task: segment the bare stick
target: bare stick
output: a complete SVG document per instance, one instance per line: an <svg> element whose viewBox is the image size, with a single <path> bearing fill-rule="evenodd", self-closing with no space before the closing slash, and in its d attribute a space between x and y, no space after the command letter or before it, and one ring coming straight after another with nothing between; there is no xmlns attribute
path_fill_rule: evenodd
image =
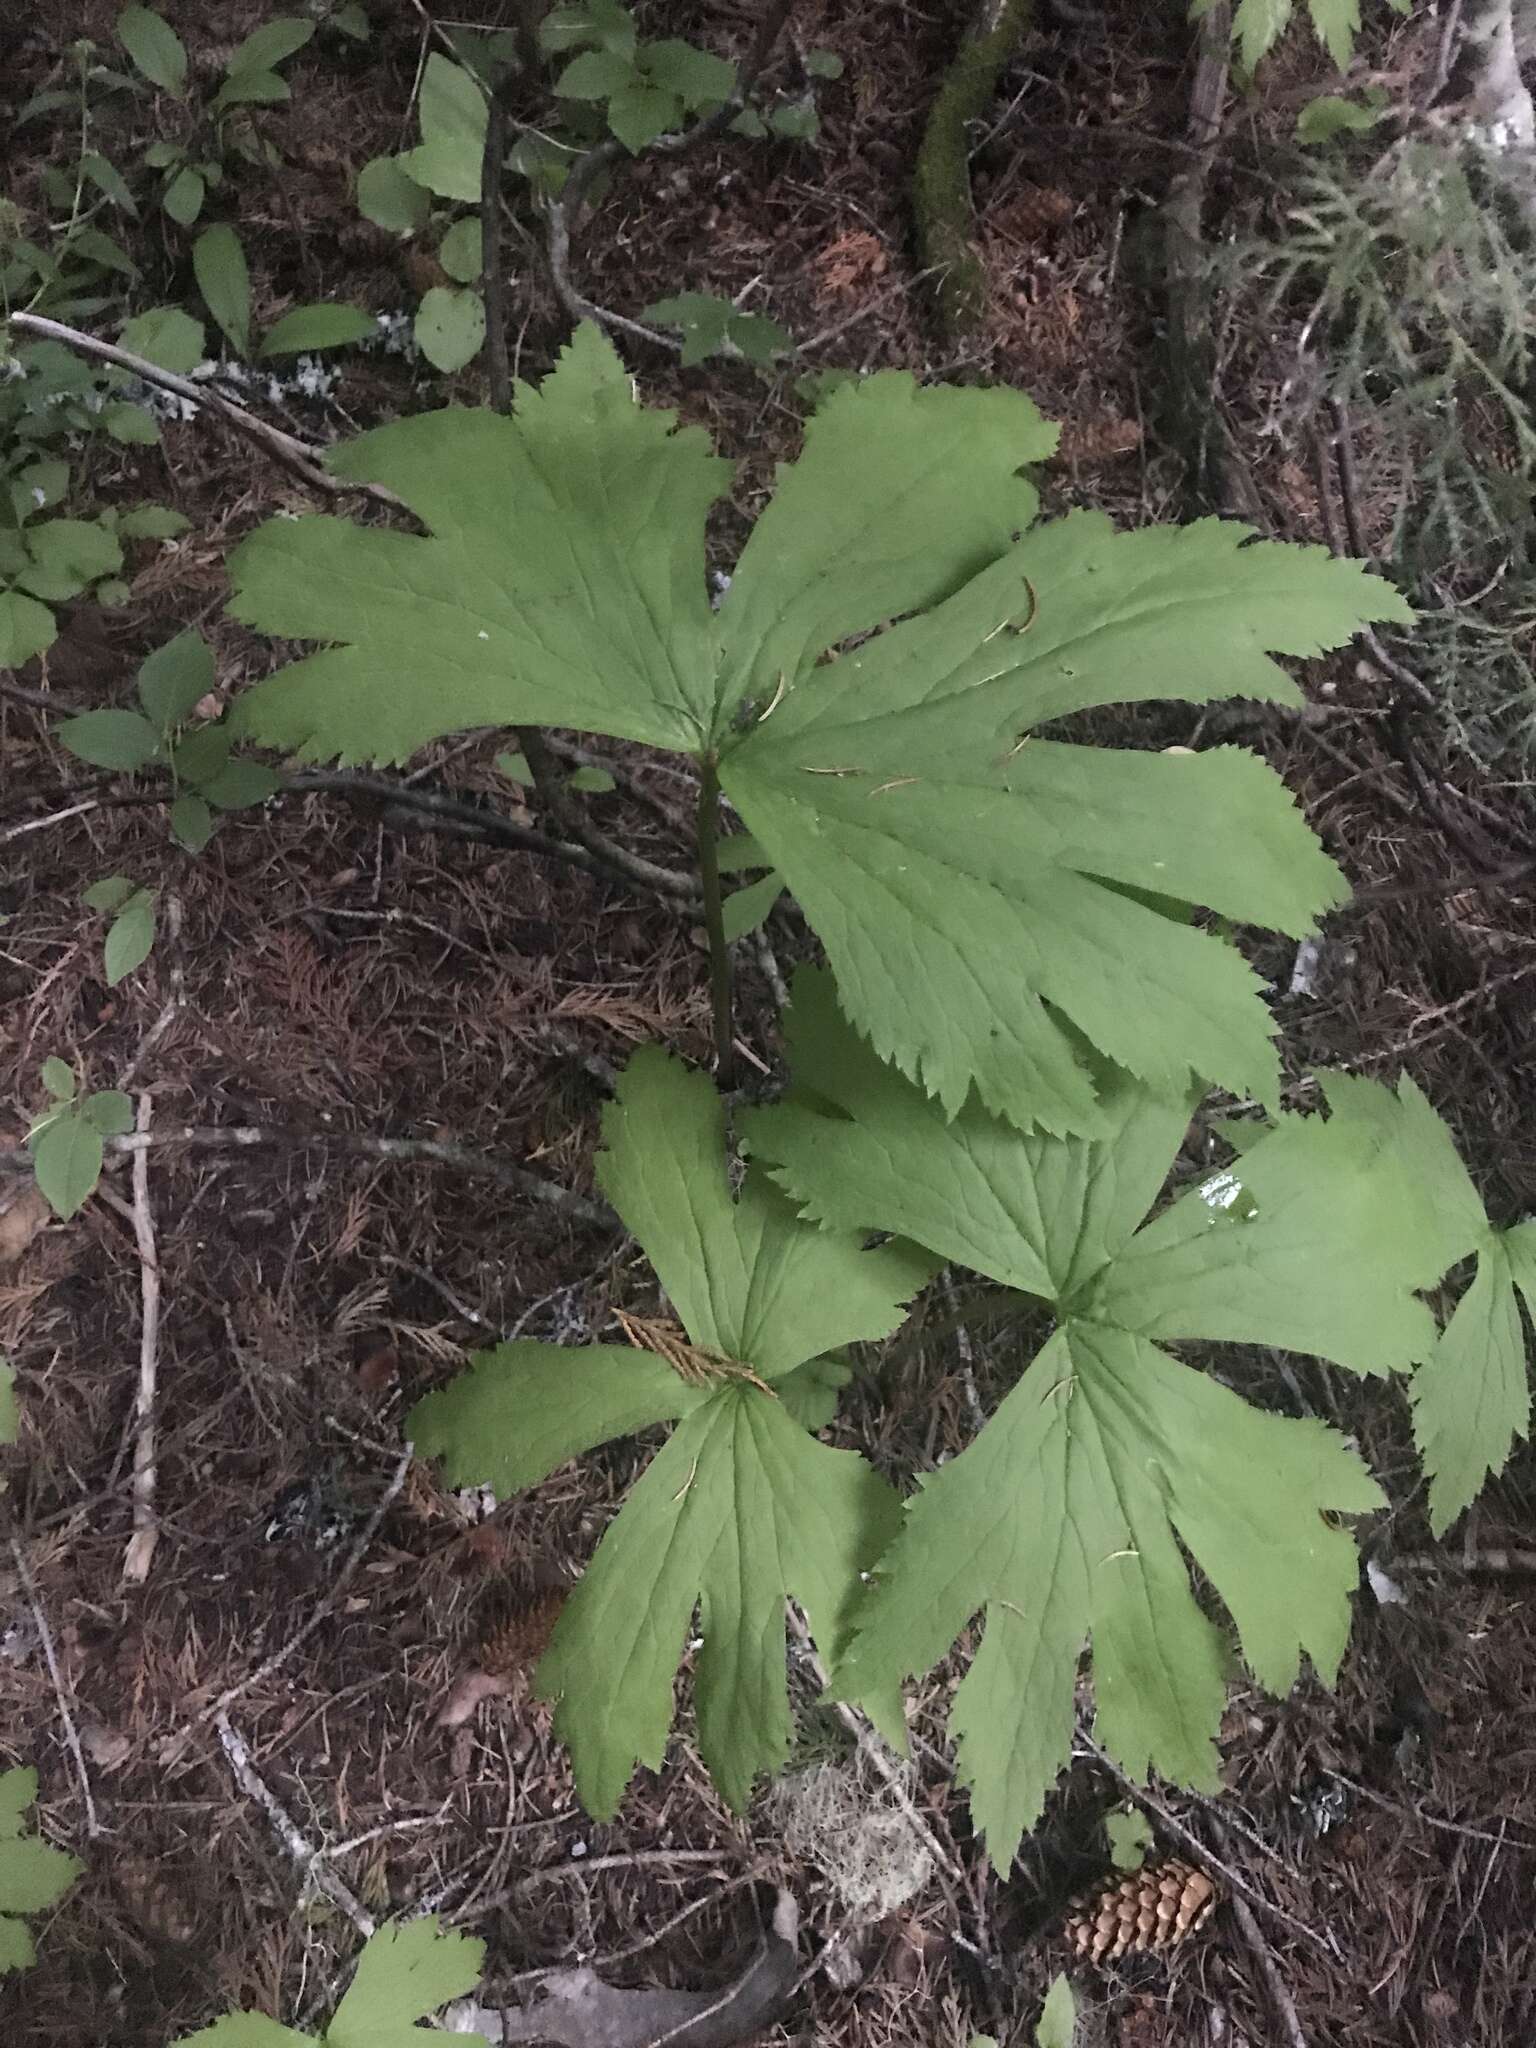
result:
<svg viewBox="0 0 1536 2048"><path fill-rule="evenodd" d="M211 1721L224 1722L228 1706L287 1662L334 1612L373 1541L384 1518L402 1488L414 1453L412 1444L407 1442L389 1483L323 1599L302 1626L254 1670L228 1688L167 1740L161 1751L161 1763L173 1762L184 1750L191 1735Z"/></svg>
<svg viewBox="0 0 1536 2048"><path fill-rule="evenodd" d="M472 1899L445 1916L445 1924L453 1926L478 1917L522 1897L542 1883L615 1870L697 1864L713 1864L730 1860L730 1850L682 1850L646 1850L575 1859L534 1869L504 1889L483 1898Z"/></svg>
<svg viewBox="0 0 1536 2048"><path fill-rule="evenodd" d="M15 330L58 342L75 352L128 371L144 382L201 407L205 406L313 486L332 495L359 493L394 509L404 509L401 500L381 485L348 483L337 478L322 466L326 450L318 444L310 444L273 426L222 393L153 364L146 359L66 325L38 315L17 312L8 316L8 325Z"/></svg>
<svg viewBox="0 0 1536 2048"><path fill-rule="evenodd" d="M1266 1985L1289 2048L1309 2048L1294 2001L1251 1909L1241 1896L1233 1893L1229 1902L1233 1916Z"/></svg>
<svg viewBox="0 0 1536 2048"><path fill-rule="evenodd" d="M200 1126L178 1125L104 1139L104 1152L127 1157L151 1149L184 1148L196 1151L237 1151L270 1148L300 1149L316 1145L355 1155L393 1161L431 1161L491 1179L514 1192L551 1207L590 1227L612 1231L618 1223L608 1207L548 1180L511 1161L448 1142L422 1138L397 1138L361 1132L310 1130L254 1125ZM0 1173L31 1173L33 1156L24 1148L0 1149Z"/></svg>
<svg viewBox="0 0 1536 2048"><path fill-rule="evenodd" d="M263 1809L283 1845L307 1881L339 1908L366 1939L376 1931L377 1923L341 1878L322 1859L322 1852L310 1844L287 1811L256 1770L247 1745L221 1709L214 1716L219 1737L238 1787Z"/></svg>
<svg viewBox="0 0 1536 2048"><path fill-rule="evenodd" d="M10 1547L42 1645L66 1737L75 1765L84 1803L88 1836L98 1838L102 1832L95 1806L85 1759L52 1635L30 1566L20 1543L13 1536Z"/></svg>
<svg viewBox="0 0 1536 2048"><path fill-rule="evenodd" d="M154 1506L156 1486L156 1398L161 1281L148 1186L148 1148L135 1152L132 1163L133 1222L141 1269L141 1324L140 1369L134 1414L135 1441L132 1489L133 1532L123 1561L123 1579L129 1584L142 1584L147 1579L160 1532ZM152 1097L146 1092L138 1098L135 1132L147 1135L153 1112Z"/></svg>
<svg viewBox="0 0 1536 2048"><path fill-rule="evenodd" d="M7 828L0 835L0 846L22 836L97 810L103 807L101 801L93 798Z"/></svg>

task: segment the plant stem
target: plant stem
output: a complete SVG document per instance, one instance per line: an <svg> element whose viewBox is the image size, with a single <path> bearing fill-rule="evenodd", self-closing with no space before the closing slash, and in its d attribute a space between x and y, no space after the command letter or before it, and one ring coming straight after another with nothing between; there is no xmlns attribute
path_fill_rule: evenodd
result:
<svg viewBox="0 0 1536 2048"><path fill-rule="evenodd" d="M701 777L698 811L698 858L703 895L705 928L708 941L717 1080L722 1089L730 1087L733 1052L731 964L724 928L718 850L719 787L716 755L712 749L700 761Z"/></svg>
<svg viewBox="0 0 1536 2048"><path fill-rule="evenodd" d="M512 410L505 299L506 281L504 272L500 206L506 131L505 108L497 90L488 95L486 132L481 177L481 222L488 379L491 408L506 417Z"/></svg>

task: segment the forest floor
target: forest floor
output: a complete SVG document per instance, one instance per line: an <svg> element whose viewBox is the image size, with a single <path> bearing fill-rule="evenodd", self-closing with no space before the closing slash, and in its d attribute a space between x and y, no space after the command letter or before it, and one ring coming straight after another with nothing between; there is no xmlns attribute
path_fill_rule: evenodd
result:
<svg viewBox="0 0 1536 2048"><path fill-rule="evenodd" d="M1075 1968L1087 2042L1111 2048L1487 2048L1536 2040L1536 1468L1525 1448L1445 1544L1431 1541L1401 1390L1274 1358L1222 1369L1248 1392L1327 1415L1355 1436L1393 1500L1360 1534L1390 1599L1363 1588L1341 1681L1271 1700L1235 1673L1218 1800L1156 1787L1148 1805L1158 1849L1205 1863L1225 1897L1200 1934L1168 1957L1079 1971L1061 1937L1066 1903L1112 1878L1102 1822L1128 1795L1087 1742L1012 1870L987 1869L947 1762L944 1669L917 1690L912 1801L959 1873L923 1873L906 1809L845 1750L797 1668L802 1740L788 1784L733 1819L692 1754L686 1694L665 1769L640 1776L611 1825L583 1816L546 1715L517 1680L449 1726L504 1624L577 1573L644 1453L625 1445L490 1510L400 1457L402 1413L476 1346L507 1332L581 1343L647 1297L633 1245L455 1166L354 1156L302 1133L346 1131L458 1141L588 1192L605 1073L650 1039L708 1059L706 959L686 916L575 867L450 836L401 810L311 790L233 818L198 858L172 849L158 805L105 804L5 843L6 829L122 787L65 755L44 711L129 701L138 661L186 624L216 646L222 694L274 665L273 651L223 614L227 550L271 513L319 501L207 417L166 427L163 451L119 450L92 477L102 502L156 496L191 517L187 539L140 550L122 608L75 607L53 652L0 690L0 1149L24 1133L49 1053L103 1086L149 1090L155 1124L266 1124L298 1135L261 1151L154 1151L146 1172L160 1286L158 1544L147 1584L124 1585L143 1278L126 1169L74 1219L0 1237L0 1345L17 1367L23 1426L2 1505L32 1583L0 1553L0 1760L37 1764L43 1832L83 1858L81 1882L38 1926L39 1965L0 1986L0 2039L45 2048L155 2048L238 2003L316 2023L357 1945L345 1915L315 1893L219 1740L215 1703L307 1844L375 1917L425 1902L488 1940L488 1982L527 1997L540 1969L588 1959L619 1984L724 1985L741 1966L776 1884L801 1902L803 1981L769 2040L867 2048L1025 2042L1053 1974ZM797 367L885 368L1024 388L1066 429L1045 493L1137 524L1183 516L1182 469L1161 425L1165 313L1158 210L1186 156L1192 49L1182 7L1045 8L1007 74L973 167L991 310L973 341L941 343L913 252L907 190L920 129L965 11L942 0L798 0L777 66L814 44L841 57L813 143L726 141L625 167L579 231L572 270L587 299L625 316L681 289L737 296L811 346ZM1393 743L1389 681L1350 654L1308 667L1305 716L1157 711L1162 744L1232 736L1264 749L1365 898L1331 924L1312 972L1285 946L1265 953L1298 1092L1316 1063L1420 1081L1453 1128L1496 1217L1536 1212L1532 1007L1536 914L1529 886L1475 887L1525 831L1525 773L1483 779L1428 715L1417 718L1417 780ZM404 143L426 30L409 0L370 0L370 41L317 40L288 67L293 103L262 112L284 166L226 195L251 257L259 320L321 295L381 312L410 309L431 269L355 212L358 167ZM1014 1374L1021 1335L981 1289L939 1299L855 1385L837 1428L886 1469L922 1469L954 1451ZM804 422L794 377L621 340L644 396L705 424L741 468L713 540L723 567ZM1233 382L1218 401L1273 533L1320 540L1327 527L1307 449L1265 429L1289 341L1283 323L1222 341ZM343 351L329 398L280 398L273 416L321 441L445 401L479 402L484 381ZM691 860L689 778L651 755L597 744L622 781L590 802L603 829L671 865ZM1 30L0 126L83 33L109 44L114 6L55 0ZM158 880L163 934L145 969L109 992L82 887L113 872ZM517 372L543 375L567 331L531 215L509 240ZM1274 139L1259 113L1235 113L1216 159L1211 212L1283 204L1251 171ZM489 734L428 749L410 779L515 809ZM159 218L124 223L147 303L196 303L182 233ZM164 0L193 51L226 50L264 14L251 0ZM687 0L648 16L733 56L749 35L750 10ZM746 959L740 1029L750 1064L773 1068L773 989ZM1294 34L1265 85L1293 110L1326 76L1321 53ZM12 178L71 158L63 115L13 137ZM785 967L811 946L786 913L772 933ZM61 1696L77 1721L93 1809L63 1735ZM1425 56L1404 29L1383 59L1408 77ZM495 24L497 7L456 0L457 17Z"/></svg>

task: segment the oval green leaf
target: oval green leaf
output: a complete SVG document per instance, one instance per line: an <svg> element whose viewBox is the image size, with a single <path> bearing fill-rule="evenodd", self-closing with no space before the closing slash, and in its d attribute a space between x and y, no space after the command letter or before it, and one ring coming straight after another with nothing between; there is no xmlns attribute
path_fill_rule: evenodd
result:
<svg viewBox="0 0 1536 2048"><path fill-rule="evenodd" d="M372 338L378 331L377 319L354 307L334 304L315 304L294 309L280 319L267 334L260 351L263 357L319 350L352 344Z"/></svg>
<svg viewBox="0 0 1536 2048"><path fill-rule="evenodd" d="M70 1112L54 1119L30 1141L37 1184L57 1216L66 1221L87 1202L99 1182L104 1155L102 1135L79 1115Z"/></svg>
<svg viewBox="0 0 1536 2048"><path fill-rule="evenodd" d="M153 947L155 935L155 906L152 892L142 889L130 899L112 925L104 947L104 970L107 987L114 987L143 964Z"/></svg>
<svg viewBox="0 0 1536 2048"><path fill-rule="evenodd" d="M93 766L132 773L144 767L161 753L160 737L154 726L136 712L120 709L101 709L73 716L56 729L56 737L75 756Z"/></svg>
<svg viewBox="0 0 1536 2048"><path fill-rule="evenodd" d="M244 361L249 351L251 303L248 267L239 236L228 224L218 224L203 231L193 246L193 271L206 305L238 356Z"/></svg>
<svg viewBox="0 0 1536 2048"><path fill-rule="evenodd" d="M358 175L356 196L359 211L377 226L403 237L416 233L425 225L430 215L431 194L404 170L396 157L378 157L365 164Z"/></svg>
<svg viewBox="0 0 1536 2048"><path fill-rule="evenodd" d="M424 295L415 320L415 339L423 355L439 370L449 374L464 367L480 349L485 336L485 316L483 303L478 293L468 289L434 287Z"/></svg>

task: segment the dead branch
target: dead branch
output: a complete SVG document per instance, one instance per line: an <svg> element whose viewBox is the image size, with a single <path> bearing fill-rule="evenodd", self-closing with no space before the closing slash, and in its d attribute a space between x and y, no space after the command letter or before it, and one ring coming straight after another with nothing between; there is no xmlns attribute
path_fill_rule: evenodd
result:
<svg viewBox="0 0 1536 2048"><path fill-rule="evenodd" d="M66 1738L74 1763L82 1794L88 1836L95 1840L102 1833L79 1735L53 1637L26 1554L20 1542L14 1536L9 1545L43 1650Z"/></svg>
<svg viewBox="0 0 1536 2048"><path fill-rule="evenodd" d="M142 382L168 392L201 409L206 407L313 487L332 495L359 493L395 510L405 509L396 495L379 485L350 483L334 477L324 466L326 450L275 427L234 400L204 384L166 370L129 351L51 319L18 311L7 316L7 324L15 331L55 341L77 353L128 371Z"/></svg>
<svg viewBox="0 0 1536 2048"><path fill-rule="evenodd" d="M156 1399L161 1280L149 1194L147 1145L134 1154L132 1164L133 1220L141 1271L141 1324L140 1369L134 1412L135 1440L132 1489L133 1532L124 1557L122 1573L125 1583L142 1584L148 1576L158 1539L158 1524L154 1506L156 1486ZM147 1136L153 1111L152 1097L146 1092L138 1098L135 1132Z"/></svg>
<svg viewBox="0 0 1536 2048"><path fill-rule="evenodd" d="M322 1859L322 1852L311 1845L275 1794L256 1771L248 1747L221 1708L215 1715L216 1728L236 1783L244 1793L263 1809L280 1841L301 1872L303 1877L340 1909L366 1939L376 1931L377 1923L338 1875Z"/></svg>
<svg viewBox="0 0 1536 2048"><path fill-rule="evenodd" d="M277 1148L300 1149L316 1145L347 1153L397 1162L434 1162L488 1178L517 1193L557 1209L574 1220L594 1228L616 1229L616 1220L606 1206L548 1180L511 1161L445 1141L422 1138L400 1138L350 1131L248 1125L202 1126L180 1125L104 1139L104 1151L109 1155L129 1156L149 1149L178 1148L209 1152ZM31 1173L32 1155L23 1147L0 1150L0 1173Z"/></svg>
<svg viewBox="0 0 1536 2048"><path fill-rule="evenodd" d="M437 791L410 787L384 777L337 770L306 770L284 777L284 790L335 793L357 803L384 804L383 822L396 826L415 825L445 834L545 855L597 875L614 875L672 900L694 904L702 901L696 880L618 847L588 827L581 841L554 838L514 822L483 804ZM564 818L559 822L574 830L575 820ZM520 735L526 751L529 736L525 729Z"/></svg>

